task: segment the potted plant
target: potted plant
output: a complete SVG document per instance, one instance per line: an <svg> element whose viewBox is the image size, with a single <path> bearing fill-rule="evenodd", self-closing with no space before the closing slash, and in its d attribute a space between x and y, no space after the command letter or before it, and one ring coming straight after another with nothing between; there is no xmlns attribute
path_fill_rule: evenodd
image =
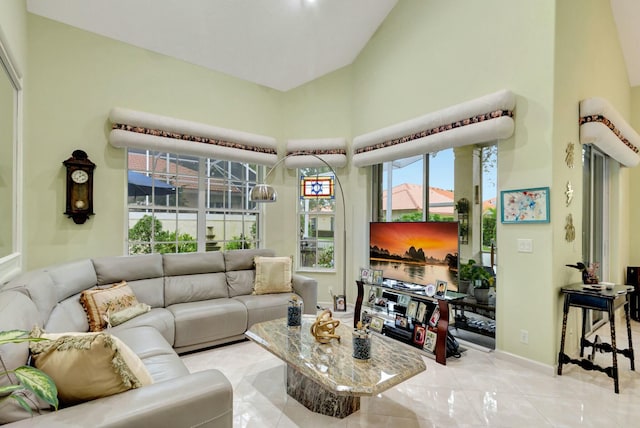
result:
<svg viewBox="0 0 640 428"><path fill-rule="evenodd" d="M53 406L57 411L58 405L57 389L52 379L46 374L37 368L25 365L18 367L13 370L8 371L0 353L0 375L6 376L9 380L9 385L4 386L0 386L0 401L8 399L13 399L23 408L31 414L33 411L28 402L20 392L26 391L30 391L39 398ZM14 343L33 342L46 340L48 339L30 337L28 331L20 330L0 331L0 345Z"/></svg>
<svg viewBox="0 0 640 428"><path fill-rule="evenodd" d="M487 305L488 301L489 288L495 284L495 278L489 271L482 266L478 265L476 261L471 259L465 264L461 264L459 272L459 291L474 295L478 303Z"/></svg>

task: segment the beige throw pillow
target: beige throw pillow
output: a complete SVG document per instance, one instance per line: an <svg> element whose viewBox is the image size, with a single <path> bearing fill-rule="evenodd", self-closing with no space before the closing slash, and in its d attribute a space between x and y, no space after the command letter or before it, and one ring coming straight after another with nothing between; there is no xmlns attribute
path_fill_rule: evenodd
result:
<svg viewBox="0 0 640 428"><path fill-rule="evenodd" d="M108 324L114 327L123 323L140 315L150 311L151 307L144 303L139 303L135 305L122 310L117 312L111 313L108 318L109 319Z"/></svg>
<svg viewBox="0 0 640 428"><path fill-rule="evenodd" d="M95 332L101 331L107 326L107 322L110 314L138 304L138 301L131 288L127 285L126 280L106 288L97 288L83 291L80 296L80 300L87 314L90 331Z"/></svg>
<svg viewBox="0 0 640 428"><path fill-rule="evenodd" d="M290 293L292 290L292 259L289 257L270 257L256 256L254 259L256 269L253 295L277 293Z"/></svg>
<svg viewBox="0 0 640 428"><path fill-rule="evenodd" d="M141 360L129 347L116 337L102 332L98 333L79 333L43 334L39 336L51 340L29 343L35 366L50 376L56 385L60 402L66 406L107 396L154 383L151 376Z"/></svg>

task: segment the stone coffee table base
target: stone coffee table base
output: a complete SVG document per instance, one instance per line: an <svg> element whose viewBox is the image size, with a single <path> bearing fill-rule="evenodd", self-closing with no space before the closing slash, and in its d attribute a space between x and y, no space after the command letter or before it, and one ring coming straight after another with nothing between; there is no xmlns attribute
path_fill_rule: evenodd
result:
<svg viewBox="0 0 640 428"><path fill-rule="evenodd" d="M287 366L286 388L287 394L310 410L314 412L339 418L343 418L360 409L360 396L339 395L322 387L321 385L301 374L288 364Z"/></svg>

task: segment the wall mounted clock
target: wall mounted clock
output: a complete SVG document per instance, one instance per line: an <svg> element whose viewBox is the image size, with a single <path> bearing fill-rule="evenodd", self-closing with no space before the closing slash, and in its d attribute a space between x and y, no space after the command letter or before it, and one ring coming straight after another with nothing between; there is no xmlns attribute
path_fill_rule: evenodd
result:
<svg viewBox="0 0 640 428"><path fill-rule="evenodd" d="M83 224L88 219L90 215L94 215L93 208L93 173L96 166L93 162L88 159L88 155L83 150L75 150L70 158L63 162L67 170L66 179L66 210L64 214L73 219L76 224Z"/></svg>

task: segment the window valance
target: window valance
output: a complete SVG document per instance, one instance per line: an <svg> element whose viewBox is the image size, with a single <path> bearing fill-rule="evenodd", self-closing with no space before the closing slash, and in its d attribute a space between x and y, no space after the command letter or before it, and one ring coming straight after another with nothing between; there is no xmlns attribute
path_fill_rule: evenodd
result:
<svg viewBox="0 0 640 428"><path fill-rule="evenodd" d="M515 96L511 91L503 90L497 92L381 129L355 137L353 141L353 163L357 168L427 153L436 152L444 149L508 138L514 133L514 120Z"/></svg>
<svg viewBox="0 0 640 428"><path fill-rule="evenodd" d="M347 143L345 138L324 138L322 139L293 139L287 141L287 157L284 162L286 167L291 169L298 168L321 167L326 165L314 156L318 156L334 168L340 168L345 166L347 162L347 154L346 156Z"/></svg>
<svg viewBox="0 0 640 428"><path fill-rule="evenodd" d="M225 160L262 164L272 166L277 162L277 144L275 138L234 130L217 127L205 124L117 107L111 110L109 117L112 124L112 130L109 136L109 142L116 147L131 147L140 149L187 154Z"/></svg>
<svg viewBox="0 0 640 428"><path fill-rule="evenodd" d="M580 143L585 144L592 144L617 161L622 165L628 167L635 167L640 161L639 149L640 145L640 136L606 100L602 98L593 97L580 102Z"/></svg>

